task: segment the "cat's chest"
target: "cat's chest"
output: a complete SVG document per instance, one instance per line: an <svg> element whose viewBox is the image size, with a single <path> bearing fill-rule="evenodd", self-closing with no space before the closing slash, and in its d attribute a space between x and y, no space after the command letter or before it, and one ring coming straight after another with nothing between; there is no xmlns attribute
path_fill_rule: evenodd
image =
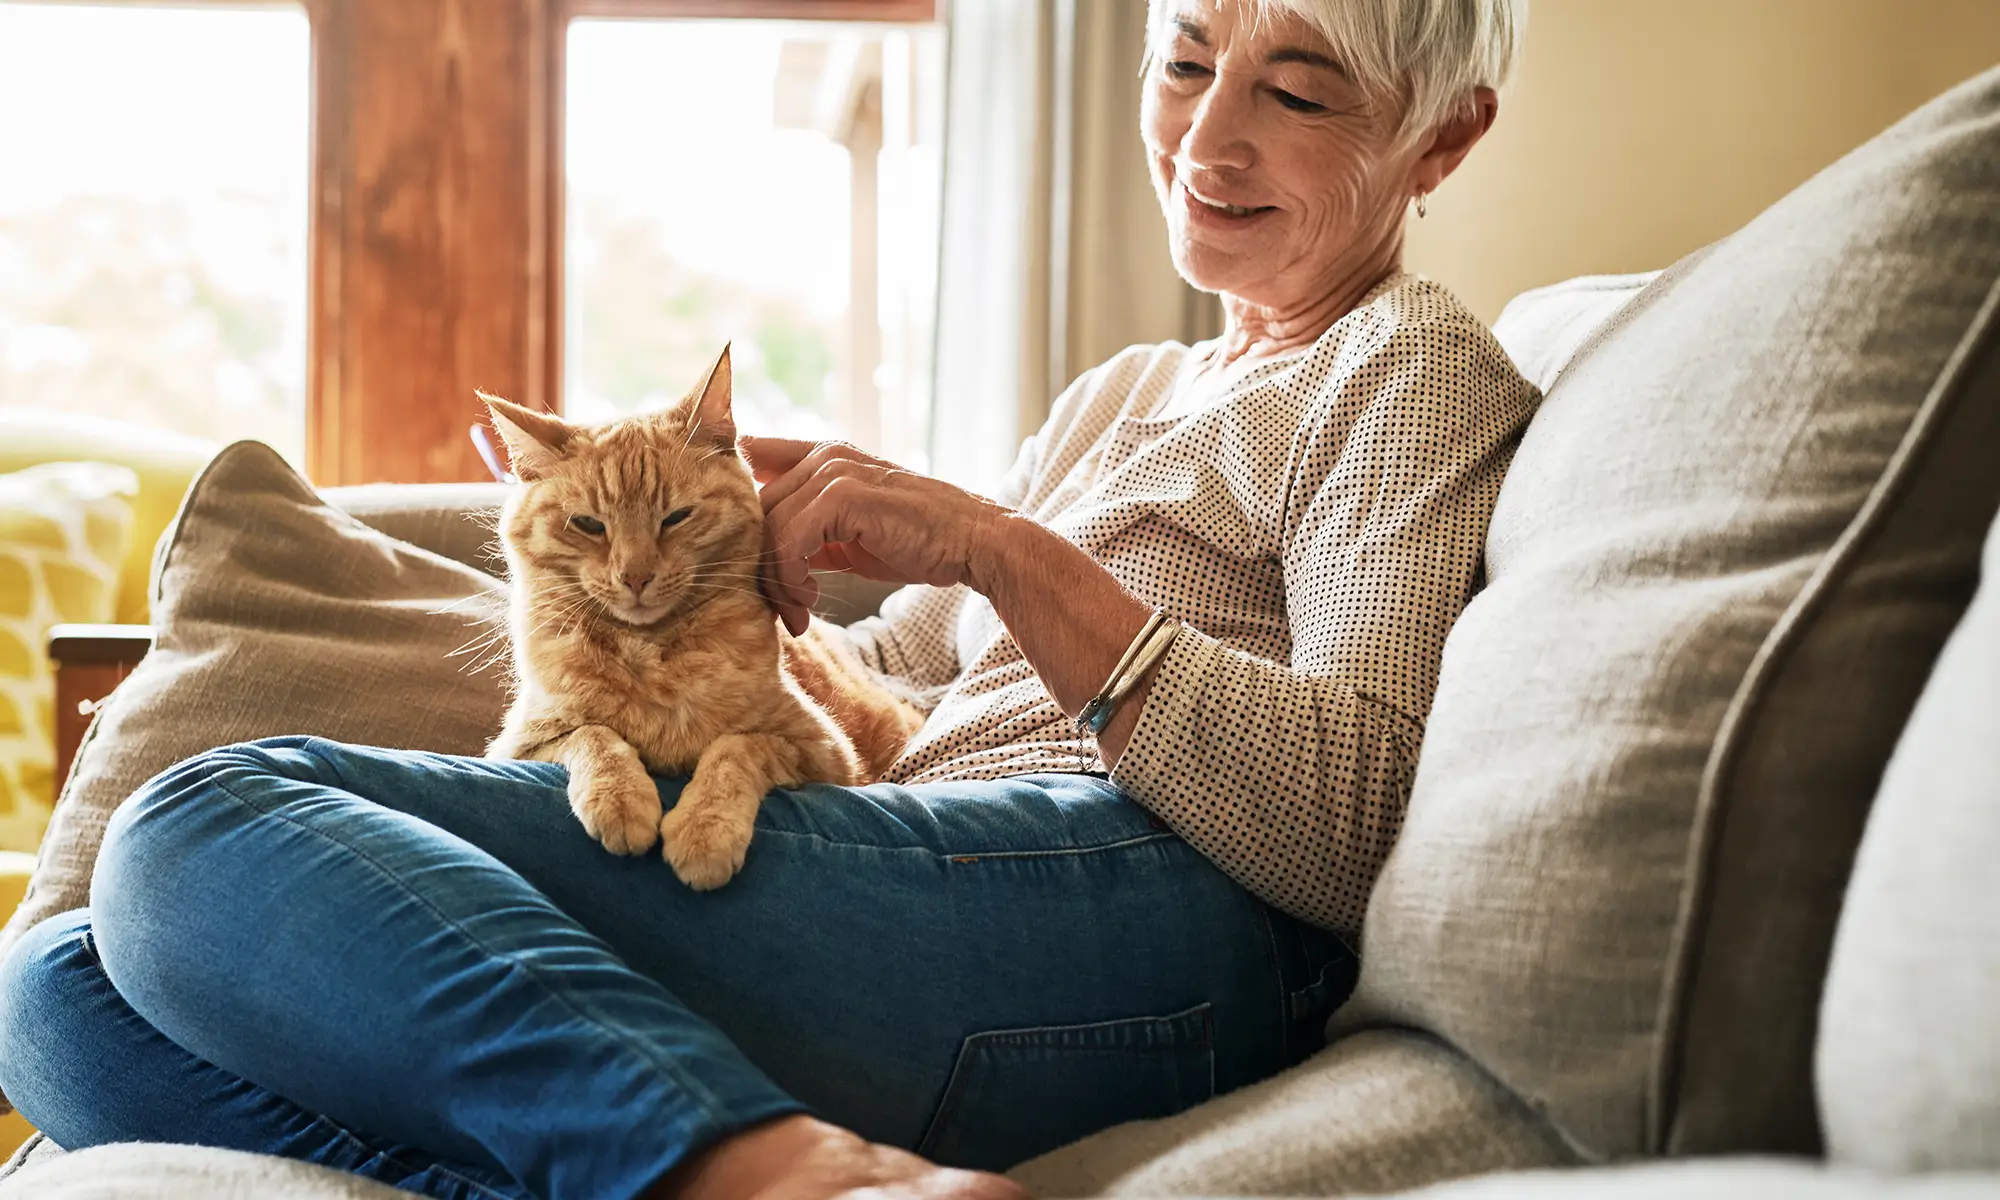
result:
<svg viewBox="0 0 2000 1200"><path fill-rule="evenodd" d="M734 655L700 651L598 664L583 677L571 680L570 703L576 719L609 727L632 745L651 772L691 773L703 750L719 736L753 726L758 697L768 689Z"/></svg>

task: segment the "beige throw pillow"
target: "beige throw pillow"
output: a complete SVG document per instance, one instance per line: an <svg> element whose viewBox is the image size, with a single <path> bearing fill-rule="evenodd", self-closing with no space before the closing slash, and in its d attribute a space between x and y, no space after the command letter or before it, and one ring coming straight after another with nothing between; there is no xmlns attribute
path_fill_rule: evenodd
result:
<svg viewBox="0 0 2000 1200"><path fill-rule="evenodd" d="M1818 1150L1812 1068L1819 997L1844 886L1870 800L1900 726L1973 589L1980 540L2000 497L2000 69L1950 92L1808 182L1739 232L1669 271L1623 309L1555 380L1515 459L1489 527L1489 587L1468 606L1449 639L1404 831L1370 902L1360 985L1342 1028L1381 1022L1424 1029L1462 1050L1549 1119L1585 1157Z"/></svg>
<svg viewBox="0 0 2000 1200"><path fill-rule="evenodd" d="M154 649L106 703L85 741L50 824L27 898L0 934L0 952L37 920L86 904L90 874L108 816L139 785L176 762L218 745L291 733L311 733L342 741L473 755L498 728L506 701L502 671L469 671L477 655L453 654L487 632L477 619L503 602L504 584L479 571L387 536L326 503L272 449L247 441L224 449L195 481L156 561Z"/></svg>

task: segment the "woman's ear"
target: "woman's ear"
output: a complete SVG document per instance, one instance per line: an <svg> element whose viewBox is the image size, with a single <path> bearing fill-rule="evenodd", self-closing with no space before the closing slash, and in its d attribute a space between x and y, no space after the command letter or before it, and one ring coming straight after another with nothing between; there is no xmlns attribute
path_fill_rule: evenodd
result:
<svg viewBox="0 0 2000 1200"><path fill-rule="evenodd" d="M1430 143L1419 158L1414 168L1413 189L1418 195L1434 192L1458 167L1472 149L1490 130L1497 116L1499 101L1498 92L1489 86L1474 89L1471 104L1459 110L1437 127L1430 136Z"/></svg>
<svg viewBox="0 0 2000 1200"><path fill-rule="evenodd" d="M523 482L546 477L564 457L574 437L574 428L553 414L539 413L483 392L476 392L480 399L487 405L493 426L506 446L512 471Z"/></svg>

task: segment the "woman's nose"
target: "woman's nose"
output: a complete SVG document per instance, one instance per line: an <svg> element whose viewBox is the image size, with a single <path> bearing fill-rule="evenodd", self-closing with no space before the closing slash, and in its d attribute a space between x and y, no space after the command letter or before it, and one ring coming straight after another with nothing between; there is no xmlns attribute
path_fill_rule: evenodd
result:
<svg viewBox="0 0 2000 1200"><path fill-rule="evenodd" d="M1249 135L1249 125L1251 98L1245 90L1218 78L1199 98L1188 130L1182 141L1179 158L1184 166L1200 170L1244 170L1253 165L1256 158L1254 145Z"/></svg>

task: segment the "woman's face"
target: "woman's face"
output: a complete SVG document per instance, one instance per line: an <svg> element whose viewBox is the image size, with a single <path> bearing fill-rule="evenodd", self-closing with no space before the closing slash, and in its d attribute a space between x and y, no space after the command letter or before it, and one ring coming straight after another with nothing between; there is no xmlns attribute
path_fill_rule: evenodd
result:
<svg viewBox="0 0 2000 1200"><path fill-rule="evenodd" d="M1413 153L1395 146L1395 114L1381 111L1347 75L1331 46L1301 18L1274 9L1261 17L1257 5L1237 0L1162 0L1162 19L1152 31L1152 60L1146 80L1141 122L1154 182L1168 225L1176 269L1194 286L1276 309L1306 306L1338 289L1358 271L1393 263L1399 250L1403 212L1410 195Z"/></svg>

